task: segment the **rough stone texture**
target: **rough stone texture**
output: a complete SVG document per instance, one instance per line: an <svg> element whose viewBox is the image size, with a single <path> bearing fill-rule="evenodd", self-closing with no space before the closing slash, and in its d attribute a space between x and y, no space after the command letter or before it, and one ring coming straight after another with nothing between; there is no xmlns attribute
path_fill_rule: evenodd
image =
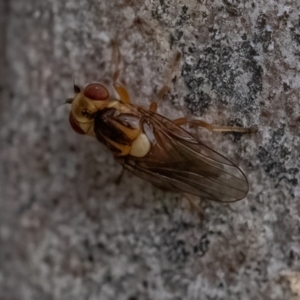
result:
<svg viewBox="0 0 300 300"><path fill-rule="evenodd" d="M300 31L299 2L295 0L218 0L212 1L130 0L116 1L2 0L0 4L0 43L1 124L0 131L0 187L0 300L64 299L138 300L259 299L300 299L300 228L299 147ZM73 133L68 123L68 105L56 107L72 94L72 76L80 85L99 80L109 84L113 68L111 61L111 39L118 39L123 58L122 73L135 102L147 106L167 77L175 50L182 54L179 70L166 100L160 106L161 112L170 118L193 114L213 123L249 126L257 123L259 131L256 135L209 134L202 130L197 131L207 143L242 166L249 178L250 191L246 199L230 205L203 202L203 219L191 213L181 195L164 192L127 173L118 186L113 182L121 170L108 150L94 140Z"/></svg>

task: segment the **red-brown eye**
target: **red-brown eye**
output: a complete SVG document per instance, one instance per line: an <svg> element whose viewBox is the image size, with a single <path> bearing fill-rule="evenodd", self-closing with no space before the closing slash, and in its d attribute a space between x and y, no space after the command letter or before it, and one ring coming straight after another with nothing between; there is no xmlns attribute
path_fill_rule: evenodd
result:
<svg viewBox="0 0 300 300"><path fill-rule="evenodd" d="M98 83L91 83L84 88L83 93L86 97L92 100L98 101L101 100L107 100L109 96L108 90L102 85Z"/></svg>
<svg viewBox="0 0 300 300"><path fill-rule="evenodd" d="M85 134L85 133L82 129L77 123L72 113L73 112L70 112L69 117L69 122L74 131L79 134Z"/></svg>

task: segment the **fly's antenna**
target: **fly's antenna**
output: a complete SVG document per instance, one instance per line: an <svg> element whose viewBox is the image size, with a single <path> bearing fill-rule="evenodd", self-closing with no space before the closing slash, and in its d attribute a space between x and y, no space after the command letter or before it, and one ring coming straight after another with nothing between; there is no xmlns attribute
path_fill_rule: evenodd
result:
<svg viewBox="0 0 300 300"><path fill-rule="evenodd" d="M54 111L60 107L66 104L72 104L74 98L69 98L64 102L59 104L53 108L53 112Z"/></svg>
<svg viewBox="0 0 300 300"><path fill-rule="evenodd" d="M75 94L77 94L81 92L81 90L80 86L76 84L75 80L75 76L74 74L72 78L73 84L73 89ZM66 104L72 104L72 103L74 99L74 97L69 97L71 98L66 99L66 101L54 107L53 110L55 110L59 107Z"/></svg>
<svg viewBox="0 0 300 300"><path fill-rule="evenodd" d="M73 98L69 98L67 99L66 100L63 104L60 105L68 104L72 104L73 100L75 99Z"/></svg>
<svg viewBox="0 0 300 300"><path fill-rule="evenodd" d="M73 75L73 85L74 93L77 94L81 92L81 88L79 87L80 86L76 84L75 75Z"/></svg>

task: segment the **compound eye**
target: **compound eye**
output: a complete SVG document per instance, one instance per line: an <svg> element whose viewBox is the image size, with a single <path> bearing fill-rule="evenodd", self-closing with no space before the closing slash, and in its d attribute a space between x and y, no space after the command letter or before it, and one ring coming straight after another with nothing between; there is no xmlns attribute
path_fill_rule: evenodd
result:
<svg viewBox="0 0 300 300"><path fill-rule="evenodd" d="M109 94L107 89L102 85L98 83L91 83L84 88L83 92L84 96L92 100L97 101L106 100L109 98Z"/></svg>
<svg viewBox="0 0 300 300"><path fill-rule="evenodd" d="M73 115L71 111L69 115L69 122L74 131L79 134L85 134L85 133L82 129L78 124L76 121L76 120Z"/></svg>

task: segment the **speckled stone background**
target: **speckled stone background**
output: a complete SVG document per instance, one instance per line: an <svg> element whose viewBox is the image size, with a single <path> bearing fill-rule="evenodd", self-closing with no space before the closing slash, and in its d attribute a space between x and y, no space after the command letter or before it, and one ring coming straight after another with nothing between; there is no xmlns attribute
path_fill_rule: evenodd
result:
<svg viewBox="0 0 300 300"><path fill-rule="evenodd" d="M0 188L0 300L60 299L121 300L284 299L300 299L300 190L299 186L300 108L300 27L299 2L295 0L184 0L118 0L105 1L95 0L25 0L0 0ZM221 125L258 126L260 131L254 135L208 133L200 129L197 134L208 144L240 165L248 175L250 191L246 199L230 205L202 202L203 219L192 213L181 195L164 192L129 174L123 177L119 185L114 184L121 170L108 150L95 140L75 134L68 124L68 105L57 107L72 95L72 79L82 86L92 81L110 82L113 67L111 63L112 39L118 40L122 56L122 75L135 102L147 107L170 73L170 63L177 50L181 53L181 62L171 86L171 91L160 105L160 112L169 117L193 116Z"/></svg>

